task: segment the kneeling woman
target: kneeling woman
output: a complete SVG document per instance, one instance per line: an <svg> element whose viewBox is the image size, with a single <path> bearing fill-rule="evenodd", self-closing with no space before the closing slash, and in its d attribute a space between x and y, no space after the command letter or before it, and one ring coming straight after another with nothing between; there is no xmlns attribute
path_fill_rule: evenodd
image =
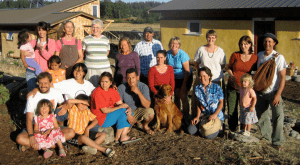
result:
<svg viewBox="0 0 300 165"><path fill-rule="evenodd" d="M115 138L115 142L120 142L124 144L141 140L134 137L127 136L130 126L136 122L134 117L132 115L133 113L128 105L122 102L119 94L116 90L112 88L113 80L111 73L107 72L103 72L99 79L100 86L95 89L91 96L91 109L92 113L96 115L99 123L100 127L110 127L116 124L117 131Z"/></svg>
<svg viewBox="0 0 300 165"><path fill-rule="evenodd" d="M212 74L210 69L207 67L202 67L201 69L200 67L198 74L199 74L200 84L195 87L195 92L197 104L197 116L191 120L191 124L188 128L188 132L191 134L195 134L198 130L197 125L198 127L201 113L205 116L207 116L209 121L214 120L221 120L221 125L220 122L214 122L220 124L215 127L218 127L217 131L207 136L204 136L205 138L212 139L216 137L222 127L221 126L224 120L224 115L222 111L223 105L224 95L221 87L217 84L211 82L212 78Z"/></svg>

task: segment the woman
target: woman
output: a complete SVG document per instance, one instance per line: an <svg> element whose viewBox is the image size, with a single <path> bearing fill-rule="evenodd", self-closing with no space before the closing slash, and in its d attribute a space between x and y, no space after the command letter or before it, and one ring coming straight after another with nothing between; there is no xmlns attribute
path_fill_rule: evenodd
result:
<svg viewBox="0 0 300 165"><path fill-rule="evenodd" d="M110 49L109 39L102 35L101 34L103 30L103 23L100 19L96 19L92 21L92 35L88 36L84 38L82 43L83 47L83 50L85 54L85 60L84 62L88 68L88 71L86 76L85 79L89 81L96 87L98 86L99 77L103 72L107 72L112 73L112 71L110 67L110 63L107 56L109 55Z"/></svg>
<svg viewBox="0 0 300 165"><path fill-rule="evenodd" d="M170 50L168 51L167 52L167 61L169 65L173 67L174 71L175 79L175 91L174 89L175 95L175 103L178 108L181 109L180 99L181 99L183 106L183 114L185 118L188 118L189 112L189 106L187 98L187 94L191 87L192 82L193 80L192 71L190 67L189 66L189 59L190 59L187 53L185 53L181 48L180 50L181 43L180 39L175 36L171 38L169 42L169 46Z"/></svg>
<svg viewBox="0 0 300 165"><path fill-rule="evenodd" d="M157 94L156 86L163 84L166 84L171 85L172 89L171 94L168 98L165 99L166 103L170 103L171 101L171 97L173 93L175 87L174 72L173 67L169 65L166 64L167 52L164 50L159 50L156 55L157 63L158 64L154 66L149 69L148 77L148 81L149 87L153 95L153 96Z"/></svg>
<svg viewBox="0 0 300 165"><path fill-rule="evenodd" d="M223 73L222 68L225 66L226 62L226 57L223 49L214 44L217 38L217 33L213 30L209 30L206 34L207 45L202 46L197 50L195 55L194 62L197 71L198 73L199 68L206 66L207 67L212 71L212 76L213 74L212 81L217 84L221 85L221 82L223 78Z"/></svg>
<svg viewBox="0 0 300 165"><path fill-rule="evenodd" d="M116 56L116 73L114 77L115 81L117 85L118 86L123 83L126 82L126 70L130 68L136 68L136 69L138 72L138 76L140 76L140 60L138 54L132 50L130 39L127 37L122 37L119 42L118 48L119 52Z"/></svg>
<svg viewBox="0 0 300 165"><path fill-rule="evenodd" d="M48 32L50 27L48 23L42 21L37 24L36 32L37 34L37 39L31 40L31 44L34 49L35 55L35 60L40 66L42 70L42 71L46 71L48 69L47 60L54 54L55 48L55 42L53 39L49 39L48 36ZM36 86L36 77L34 69L33 69L29 67L27 68L26 69L26 80L27 82L28 92L32 91ZM29 56L31 55L27 52L23 52L23 51L20 53L24 53L24 56Z"/></svg>
<svg viewBox="0 0 300 165"><path fill-rule="evenodd" d="M136 137L131 137L127 136L130 126L136 122L134 117L132 115L133 113L128 105L122 102L121 98L119 94L116 90L112 88L113 80L111 73L107 72L103 72L100 77L99 81L100 85L92 94L91 99L91 110L97 117L98 122L101 127L110 127L116 124L117 131L115 138L115 142L128 143L140 140L135 138Z"/></svg>
<svg viewBox="0 0 300 165"><path fill-rule="evenodd" d="M212 78L213 76L210 69L207 67L202 67L201 69L200 67L198 74L200 82L195 88L195 92L197 105L197 114L191 121L191 123L188 128L188 132L191 134L195 134L198 130L197 127L200 119L201 113L208 117L208 120L216 120L217 117L221 122L221 123L218 128L221 128L221 126L224 120L224 115L222 111L224 97L222 89L218 84L212 82ZM211 139L216 137L218 135L219 131L217 131L217 132L206 137L205 138Z"/></svg>
<svg viewBox="0 0 300 165"><path fill-rule="evenodd" d="M245 35L241 37L238 44L240 50L237 52L235 52L231 55L227 71L229 75L228 86L227 84L228 98L228 119L229 129L234 132L237 128L238 124L238 107L239 93L239 89L241 86L240 77L246 73L250 73L251 74L252 69L256 66L257 58L258 58L256 54L253 54L252 45L252 41L250 37ZM237 84L238 86L234 85Z"/></svg>
<svg viewBox="0 0 300 165"><path fill-rule="evenodd" d="M62 65L61 64L62 69L66 69L66 76L68 79L71 75L72 68L74 64L79 63L83 61L83 55L81 41L74 38L75 32L75 27L73 22L69 20L65 20L61 25L59 31L60 39L56 41L56 50L55 55L60 56Z"/></svg>

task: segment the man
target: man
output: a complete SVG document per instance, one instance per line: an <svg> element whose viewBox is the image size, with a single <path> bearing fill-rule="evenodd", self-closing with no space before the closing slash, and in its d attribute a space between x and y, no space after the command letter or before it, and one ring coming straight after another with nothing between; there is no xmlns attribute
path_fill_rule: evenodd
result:
<svg viewBox="0 0 300 165"><path fill-rule="evenodd" d="M118 91L123 102L127 104L131 109L133 111L133 115L138 123L137 124L142 126L142 128L145 132L149 134L153 134L154 132L149 128L148 124L153 120L154 116L154 111L151 107L150 109L151 100L148 86L147 85L143 83L138 81L139 78L137 70L133 68L131 68L126 71L126 78L127 82L123 84L122 84L118 87ZM140 122L143 121L143 123Z"/></svg>
<svg viewBox="0 0 300 165"><path fill-rule="evenodd" d="M37 77L37 82L39 83L38 90L37 94L33 97L34 96L30 96L27 102L26 107L24 113L26 113L26 130L25 130L17 136L16 141L19 145L20 149L22 152L26 150L26 148L32 147L33 149L38 150L38 145L34 136L33 126L34 122L33 118L36 116L36 110L37 104L40 100L45 99L46 99L50 100L53 105L54 110L59 102L59 104L60 104L64 102L61 92L53 88L50 88L52 80L52 76L47 72L41 72ZM68 140L74 137L75 133L72 129L63 127L62 130L66 140ZM65 108L65 104L60 107Z"/></svg>
<svg viewBox="0 0 300 165"><path fill-rule="evenodd" d="M258 124L260 128L262 136L272 143L274 147L279 150L282 150L283 136L283 123L284 119L283 106L283 101L281 95L285 85L286 65L285 59L283 55L279 54L275 59L276 65L274 76L272 83L265 91L261 92L257 92L257 102L256 106L257 114L259 120ZM269 60L271 60L273 56L277 53L274 49L275 45L277 45L278 41L275 35L271 33L266 33L263 37L263 44L265 51L258 53L258 58L257 65L258 67ZM272 112L273 132L272 136L272 129L270 119L270 115L269 106L270 106Z"/></svg>
<svg viewBox="0 0 300 165"><path fill-rule="evenodd" d="M140 69L141 67L140 81L146 84L148 84L148 79L147 77L149 69L150 68L155 65L156 65L157 61L156 58L156 54L158 50L163 50L163 47L160 41L153 39L154 33L153 29L150 27L146 27L144 30L143 37L144 35L144 40L139 42L135 47L134 51L138 53L140 58Z"/></svg>

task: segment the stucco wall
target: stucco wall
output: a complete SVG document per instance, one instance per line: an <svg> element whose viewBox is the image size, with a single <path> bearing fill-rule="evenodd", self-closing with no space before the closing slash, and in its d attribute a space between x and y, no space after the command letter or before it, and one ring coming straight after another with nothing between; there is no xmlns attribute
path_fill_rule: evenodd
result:
<svg viewBox="0 0 300 165"><path fill-rule="evenodd" d="M196 51L201 46L207 43L205 34L208 30L213 29L217 32L217 36L216 45L221 47L225 51L227 62L228 62L231 54L235 51L239 50L238 46L238 42L241 36L245 35L249 35L252 39L252 21L239 21L217 20L201 20L201 36L196 36L186 35L187 32L188 22L187 20L161 20L161 34L163 47L167 50L169 49L168 46L169 41L172 36L178 36L181 40L181 47L185 52L189 54L190 58L193 59Z"/></svg>
<svg viewBox="0 0 300 165"><path fill-rule="evenodd" d="M68 10L66 10L66 12L70 12L79 11L84 12L88 14L93 15L93 10L92 10L94 5L97 5L98 9L98 16L100 19L100 1L96 0L98 1L94 1L94 2L79 6L75 8Z"/></svg>
<svg viewBox="0 0 300 165"><path fill-rule="evenodd" d="M283 54L287 63L290 63L292 60L294 63L294 65L300 67L300 40L295 39L300 37L300 21L275 21L275 29L277 38L279 42L280 43L276 46L276 50L280 53Z"/></svg>

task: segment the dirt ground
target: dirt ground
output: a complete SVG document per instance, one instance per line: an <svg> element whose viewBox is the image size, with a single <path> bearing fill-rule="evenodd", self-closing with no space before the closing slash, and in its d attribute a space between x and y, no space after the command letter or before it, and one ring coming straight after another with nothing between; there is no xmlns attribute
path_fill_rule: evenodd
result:
<svg viewBox="0 0 300 165"><path fill-rule="evenodd" d="M242 143L228 138L225 134L212 140L205 139L198 136L195 136L184 133L167 133L163 130L152 135L147 135L134 127L129 135L143 138L142 140L136 143L124 145L115 145L111 144L106 147L112 147L117 153L111 158L107 158L99 152L95 156L85 153L75 146L70 145L71 149L65 158L60 158L56 153L46 161L42 156L40 152L30 149L22 153L20 153L15 142L15 138L20 131L22 126L25 126L25 117L23 113L25 102L20 100L17 94L12 96L6 105L0 105L0 132L1 136L0 141L0 164L299 164L300 156L300 141L287 136L283 146L284 152L280 152L272 148L270 143L264 140L258 143ZM283 95L285 102L285 114L295 118L300 119L300 92L299 83L288 81L285 88ZM259 129L253 124L252 135L261 139Z"/></svg>

